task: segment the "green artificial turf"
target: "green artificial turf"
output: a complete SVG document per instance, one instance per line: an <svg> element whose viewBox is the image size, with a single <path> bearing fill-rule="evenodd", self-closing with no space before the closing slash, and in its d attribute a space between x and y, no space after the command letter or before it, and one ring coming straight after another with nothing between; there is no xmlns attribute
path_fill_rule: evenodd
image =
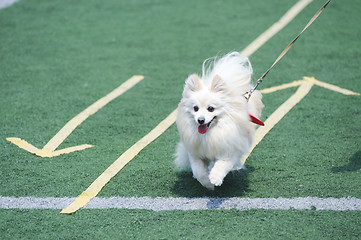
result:
<svg viewBox="0 0 361 240"><path fill-rule="evenodd" d="M312 239L359 239L361 230L359 212L314 211L310 210L305 211L293 210L261 210L239 211L233 210L187 211L170 211L160 212L133 210L105 209L107 210L83 210L74 215L59 215L55 210L0 210L1 215L5 222L1 225L2 239L26 238L31 239L188 239L192 238L201 239Z"/></svg>
<svg viewBox="0 0 361 240"><path fill-rule="evenodd" d="M150 131L178 106L185 78L193 72L200 73L203 60L218 54L242 50L297 2L288 0L266 1L177 1L163 0L99 1L93 0L61 1L22 0L9 8L0 11L0 196L70 197L79 195L111 164L126 150ZM343 95L315 85L308 95L279 122L254 150L246 163L247 169L229 174L223 185L212 192L205 189L188 172L176 172L173 166L173 154L179 138L175 124L141 152L103 188L98 196L205 197L351 197L360 198L361 140L361 97ZM9 238L114 238L121 236L128 238L174 239L188 236L204 238L286 239L295 236L310 239L358 239L360 232L360 211L343 212L321 211L222 211L160 212L124 210L81 210L73 216L60 216L57 210L1 210L0 235ZM301 79L307 76L357 92L361 93L361 51L359 47L361 32L359 27L361 6L356 0L332 1L320 18L306 31L287 54L268 75L260 87L266 88ZM39 148L43 147L68 121L96 101L110 92L133 75L144 75L145 79L87 119L57 149L91 143L94 148L50 158L38 158L6 141L6 137L19 137ZM299 32L325 1L315 0L287 26L250 57L257 78L269 67L284 48ZM295 88L264 95L263 120L294 93Z"/></svg>

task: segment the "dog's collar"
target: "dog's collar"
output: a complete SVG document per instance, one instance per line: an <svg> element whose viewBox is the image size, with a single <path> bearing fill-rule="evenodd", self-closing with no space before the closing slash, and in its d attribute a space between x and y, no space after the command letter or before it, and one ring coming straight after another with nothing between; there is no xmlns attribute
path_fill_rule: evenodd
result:
<svg viewBox="0 0 361 240"><path fill-rule="evenodd" d="M248 111L249 118L250 116L250 121L261 126L264 126L263 120L262 122L261 120L250 113ZM245 98L248 103L248 99L246 95L244 95Z"/></svg>
<svg viewBox="0 0 361 240"><path fill-rule="evenodd" d="M250 121L261 126L264 126L263 120L262 122L261 120L250 113L248 113L250 117Z"/></svg>

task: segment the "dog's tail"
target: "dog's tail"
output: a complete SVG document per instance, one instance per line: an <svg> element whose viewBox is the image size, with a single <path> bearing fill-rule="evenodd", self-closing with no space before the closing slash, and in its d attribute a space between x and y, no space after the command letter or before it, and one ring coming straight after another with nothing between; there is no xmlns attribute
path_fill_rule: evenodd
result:
<svg viewBox="0 0 361 240"><path fill-rule="evenodd" d="M204 61L202 69L202 77L206 85L210 85L214 77L217 75L229 86L236 91L242 91L238 94L243 94L248 91L251 86L251 77L253 70L250 62L248 57L242 55L238 52L232 52L220 58L214 57L215 58L210 58Z"/></svg>

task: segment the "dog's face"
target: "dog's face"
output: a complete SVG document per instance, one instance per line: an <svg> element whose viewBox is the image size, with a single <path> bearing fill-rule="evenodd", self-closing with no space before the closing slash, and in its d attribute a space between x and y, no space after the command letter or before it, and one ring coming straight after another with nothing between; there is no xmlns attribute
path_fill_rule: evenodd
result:
<svg viewBox="0 0 361 240"><path fill-rule="evenodd" d="M200 134L204 134L215 126L224 113L224 102L225 88L224 83L219 76L215 77L212 82L211 87L207 87L202 84L197 75L192 75L187 79L183 95L183 99L185 110L189 115L193 118L194 122L193 126L197 128L197 130Z"/></svg>

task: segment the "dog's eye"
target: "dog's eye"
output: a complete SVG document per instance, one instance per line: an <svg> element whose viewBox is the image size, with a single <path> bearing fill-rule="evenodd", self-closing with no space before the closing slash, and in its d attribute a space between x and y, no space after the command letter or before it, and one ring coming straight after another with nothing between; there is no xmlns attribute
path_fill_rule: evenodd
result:
<svg viewBox="0 0 361 240"><path fill-rule="evenodd" d="M199 107L198 106L194 106L194 110L196 113L199 109Z"/></svg>
<svg viewBox="0 0 361 240"><path fill-rule="evenodd" d="M213 112L215 110L214 107L210 106L206 109L210 112Z"/></svg>

